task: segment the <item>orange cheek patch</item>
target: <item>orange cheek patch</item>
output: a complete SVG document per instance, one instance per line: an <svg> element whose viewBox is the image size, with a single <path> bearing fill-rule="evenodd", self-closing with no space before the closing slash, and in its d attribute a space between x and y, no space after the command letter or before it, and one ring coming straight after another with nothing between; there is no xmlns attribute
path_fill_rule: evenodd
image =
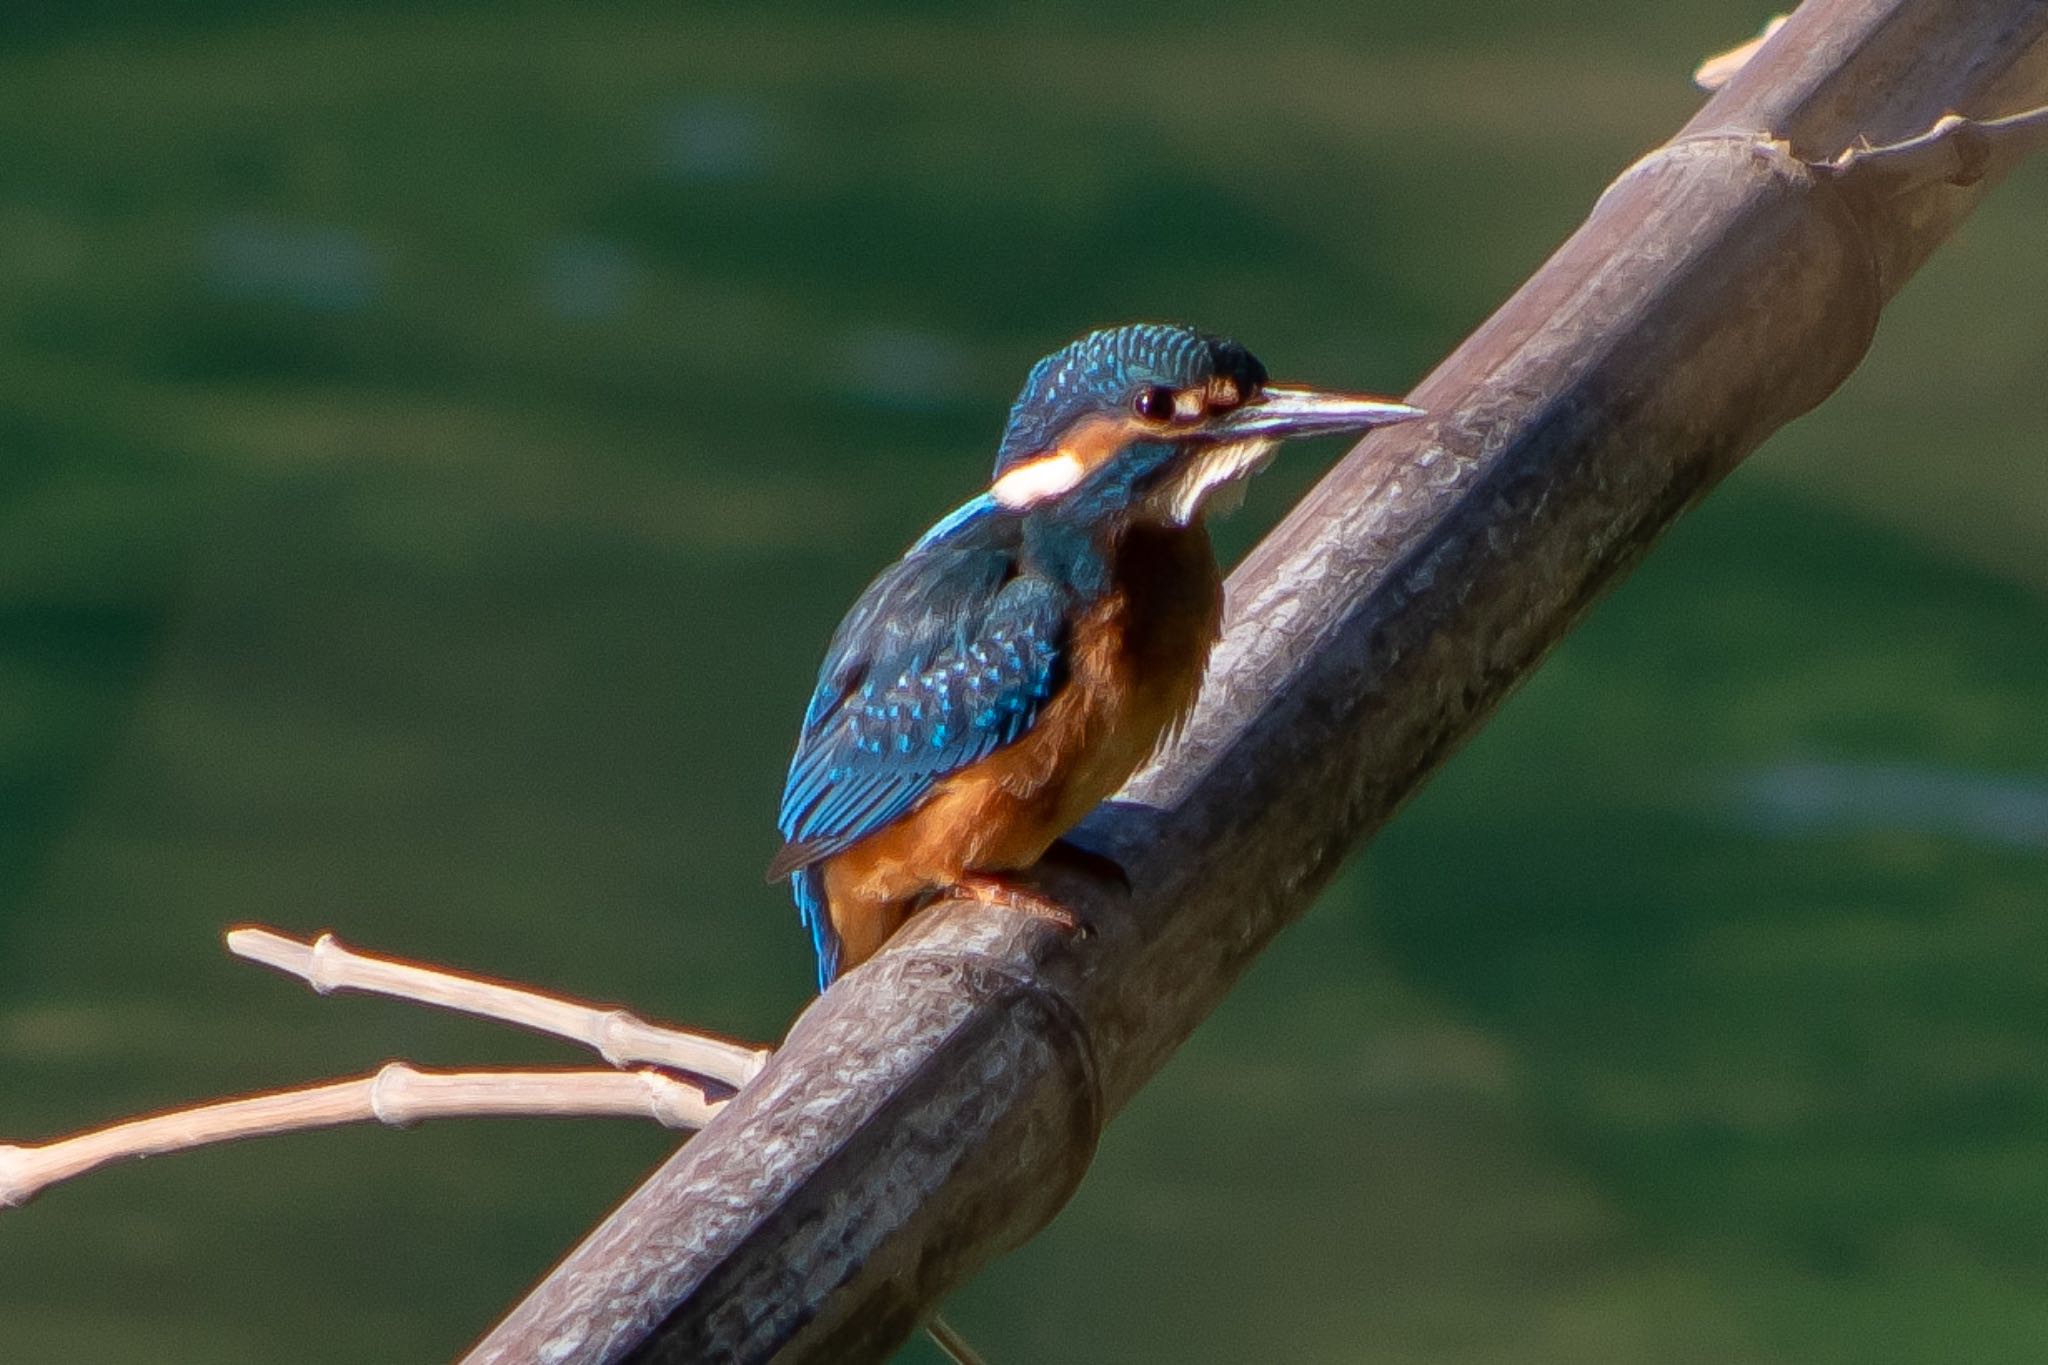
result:
<svg viewBox="0 0 2048 1365"><path fill-rule="evenodd" d="M1069 429L1058 444L1060 452L1073 456L1087 472L1093 472L1147 429L1133 417L1096 415L1082 419Z"/></svg>

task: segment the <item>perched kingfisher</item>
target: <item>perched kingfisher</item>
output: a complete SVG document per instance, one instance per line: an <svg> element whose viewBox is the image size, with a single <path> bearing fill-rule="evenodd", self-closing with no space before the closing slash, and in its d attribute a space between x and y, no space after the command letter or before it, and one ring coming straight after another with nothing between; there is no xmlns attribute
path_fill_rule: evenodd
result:
<svg viewBox="0 0 2048 1365"><path fill-rule="evenodd" d="M770 881L791 877L795 902L817 948L819 990L875 953L915 910L946 890L1074 921L1014 879L1098 803L1117 789L1188 715L1221 621L1222 581L1202 518L1217 496L1262 467L1283 438L1354 431L1421 417L1421 410L1380 398L1272 385L1261 362L1235 342L1175 325L1139 324L1093 332L1038 362L1011 410L989 489L941 520L867 587L832 638L788 774L778 823L785 842L768 869Z"/></svg>

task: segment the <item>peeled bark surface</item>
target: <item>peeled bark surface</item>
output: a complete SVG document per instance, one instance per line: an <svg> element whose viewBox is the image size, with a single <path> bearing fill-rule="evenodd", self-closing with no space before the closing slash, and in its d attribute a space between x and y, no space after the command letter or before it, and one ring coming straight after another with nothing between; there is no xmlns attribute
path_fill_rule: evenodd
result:
<svg viewBox="0 0 2048 1365"><path fill-rule="evenodd" d="M1103 1125L1154 1073L1277 931L1303 912L1340 863L1456 748L1671 521L1771 433L1831 394L1865 354L1883 306L2009 165L1996 155L1972 184L1871 185L1813 169L1856 142L1909 138L1951 110L1985 118L2048 102L2048 0L1812 0L1673 141L1622 173L1581 227L1518 293L1413 392L1432 417L1370 437L1335 468L1231 577L1225 636L1186 734L1079 835L1129 870L1132 892L1049 871L1048 882L1094 926L1089 938L978 905L938 906L806 1012L764 1073L570 1254L475 1350L472 1362L851 1361L884 1357L964 1278L1047 1223L1082 1178Z"/></svg>

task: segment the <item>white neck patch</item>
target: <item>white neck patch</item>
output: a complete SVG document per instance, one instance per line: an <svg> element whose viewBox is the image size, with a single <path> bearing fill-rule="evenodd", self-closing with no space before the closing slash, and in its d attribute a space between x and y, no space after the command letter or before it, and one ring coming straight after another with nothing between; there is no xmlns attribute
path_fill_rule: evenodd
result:
<svg viewBox="0 0 2048 1365"><path fill-rule="evenodd" d="M992 483L990 494L999 505L1012 510L1027 508L1068 492L1081 482L1086 472L1079 458L1063 449L1014 467Z"/></svg>
<svg viewBox="0 0 2048 1365"><path fill-rule="evenodd" d="M1248 477L1264 467L1278 447L1273 439L1253 439L1211 447L1196 454L1181 472L1155 496L1152 505L1153 514L1173 525L1190 525L1214 499L1220 506Z"/></svg>

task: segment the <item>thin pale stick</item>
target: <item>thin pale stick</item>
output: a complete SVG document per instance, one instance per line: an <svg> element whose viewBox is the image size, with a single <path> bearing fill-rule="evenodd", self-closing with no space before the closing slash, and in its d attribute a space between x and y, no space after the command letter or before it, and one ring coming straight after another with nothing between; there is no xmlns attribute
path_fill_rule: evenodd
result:
<svg viewBox="0 0 2048 1365"><path fill-rule="evenodd" d="M1693 81L1698 88L1711 92L1721 88L1754 57L1756 53L1784 24L1789 17L1783 13L1772 17L1757 36L1746 42L1708 58L1699 65L1693 74Z"/></svg>
<svg viewBox="0 0 2048 1365"><path fill-rule="evenodd" d="M707 1034L654 1025L623 1009L594 1006L474 976L351 950L326 933L309 944L258 925L229 930L225 942L232 953L303 979L317 992L355 991L385 995L498 1021L557 1036L589 1047L614 1066L657 1065L701 1076L738 1089L760 1072L771 1052Z"/></svg>
<svg viewBox="0 0 2048 1365"><path fill-rule="evenodd" d="M700 1129L723 1104L687 1082L652 1070L429 1072L395 1061L368 1076L240 1098L133 1119L42 1144L0 1147L0 1207L18 1206L49 1186L120 1160L167 1154L221 1142L370 1121L401 1128L432 1118L479 1117L608 1116L651 1118L673 1128Z"/></svg>
<svg viewBox="0 0 2048 1365"><path fill-rule="evenodd" d="M944 1318L935 1316L925 1326L925 1330L935 1345L958 1365L987 1365L985 1359Z"/></svg>
<svg viewBox="0 0 2048 1365"><path fill-rule="evenodd" d="M2048 145L2048 105L2001 118L1980 121L1949 113L1916 137L1876 147L1853 147L1815 168L1841 181L1867 185L1894 195L1939 182L1963 187L1976 183L2002 160L2010 164Z"/></svg>

